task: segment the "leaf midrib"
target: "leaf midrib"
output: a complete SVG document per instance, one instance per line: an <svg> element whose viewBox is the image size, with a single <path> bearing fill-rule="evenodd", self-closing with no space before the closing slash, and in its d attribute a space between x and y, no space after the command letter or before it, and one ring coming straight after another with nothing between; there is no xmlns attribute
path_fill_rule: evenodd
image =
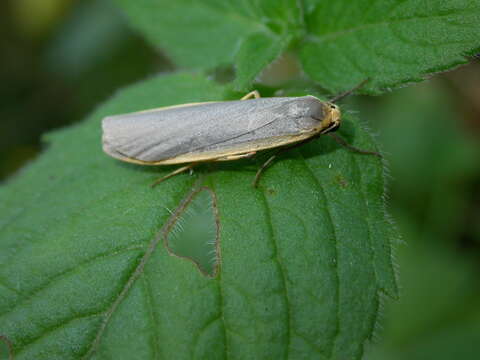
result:
<svg viewBox="0 0 480 360"><path fill-rule="evenodd" d="M104 332L116 310L140 276L144 273L144 269L154 252L165 235L165 231L167 231L172 223L188 203L186 200L194 194L197 186L193 185L184 197L183 195L182 199L176 209L167 219L153 238L149 246L125 284L122 289L108 308L103 314L104 318L89 348L83 358L84 359L89 359L96 351L99 345Z"/></svg>

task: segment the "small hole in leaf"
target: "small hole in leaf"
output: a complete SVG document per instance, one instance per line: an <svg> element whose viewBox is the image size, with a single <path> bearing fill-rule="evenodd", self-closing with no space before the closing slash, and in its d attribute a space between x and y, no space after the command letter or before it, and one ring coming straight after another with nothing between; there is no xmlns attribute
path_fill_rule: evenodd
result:
<svg viewBox="0 0 480 360"><path fill-rule="evenodd" d="M219 249L219 222L215 194L211 189L204 187L190 196L172 223L166 235L165 244L170 254L193 262L204 275L211 277L216 276L218 270L220 258Z"/></svg>

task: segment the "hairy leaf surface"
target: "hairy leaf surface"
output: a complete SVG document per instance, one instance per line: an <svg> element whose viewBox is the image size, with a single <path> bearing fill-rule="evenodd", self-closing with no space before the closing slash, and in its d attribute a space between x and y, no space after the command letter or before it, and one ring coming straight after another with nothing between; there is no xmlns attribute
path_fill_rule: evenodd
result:
<svg viewBox="0 0 480 360"><path fill-rule="evenodd" d="M282 358L359 359L377 321L381 294L395 296L396 290L391 261L391 245L397 236L385 217L383 200L384 182L382 162L376 157L352 153L326 137L283 155L266 171L258 189L251 187L253 177L263 158L202 166L196 169L193 175L183 174L168 180L152 190L148 185L173 168L139 166L120 162L102 153L100 122L104 116L181 103L234 98L230 91L200 76L180 73L150 79L120 92L81 124L48 135L48 150L0 191L0 333L11 341L16 359L99 359ZM184 221L196 221L196 214L218 222L218 269L208 277L189 259L171 255L165 246L165 240L180 214ZM360 128L358 121L348 116L340 133L353 145L367 149L377 148L371 136ZM207 188L210 195L195 197L195 208L203 200L209 211L188 211L188 200L199 187ZM182 236L182 228L190 229L184 222L175 236ZM206 231L205 242L216 236Z"/></svg>

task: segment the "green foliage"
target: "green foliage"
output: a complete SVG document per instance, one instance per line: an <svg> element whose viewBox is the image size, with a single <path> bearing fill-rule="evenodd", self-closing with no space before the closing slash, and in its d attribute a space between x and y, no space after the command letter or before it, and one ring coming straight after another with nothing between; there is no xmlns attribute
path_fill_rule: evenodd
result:
<svg viewBox="0 0 480 360"><path fill-rule="evenodd" d="M286 39L295 36L295 32L301 29L301 11L296 0L264 0L253 5L253 2L232 0L217 0L195 1L190 0L168 1L146 0L137 1L121 0L114 0L122 7L134 26L146 36L153 44L158 45L165 49L174 62L180 66L199 69L212 68L216 66L232 63L238 50L244 41L261 41L268 37L269 47L281 50L275 43L282 42ZM242 66L241 55L237 65ZM267 57L279 56L278 52ZM239 71L250 71L246 68ZM254 50L250 55L258 52Z"/></svg>
<svg viewBox="0 0 480 360"><path fill-rule="evenodd" d="M305 73L313 80L332 92L338 92L351 88L368 77L372 80L361 91L371 93L383 93L385 89L413 81L420 81L427 75L448 69L468 61L465 57L480 51L480 2L473 0L456 0L452 1L434 0L368 0L351 1L347 0L326 1L272 0L255 1L241 0L168 1L164 0L115 0L124 9L132 24L155 45L164 49L174 62L183 67L209 69L219 65L234 64L237 72L237 85L239 89L247 88L266 64L281 55L286 46L291 46L298 54Z"/></svg>
<svg viewBox="0 0 480 360"><path fill-rule="evenodd" d="M152 189L147 185L171 169L154 169L120 163L100 151L100 121L104 116L177 103L232 98L230 91L199 76L178 74L155 78L122 91L99 109L84 124L49 135L50 146L45 155L2 191L1 294L1 329L13 343L17 358L53 358L59 355L70 359L97 349L99 357L130 358L215 358L227 356L257 358L297 356L336 358L357 358L362 352L362 343L370 336L376 320L381 291L394 296L395 284L390 259L391 229L384 216L383 200L384 176L379 158L350 153L327 138L285 156L266 172L259 190L250 186L259 161L247 161L198 168L195 176L181 175ZM160 235L174 212L193 186L207 185L216 195L220 227L221 271L214 279L207 278L188 260L168 255ZM356 146L375 149L371 137L360 129L357 121L347 121L341 134Z"/></svg>
<svg viewBox="0 0 480 360"><path fill-rule="evenodd" d="M237 91L247 89L262 71L287 48L298 55L308 76L330 90L343 90L370 76L366 91L378 92L462 62L462 55L478 49L478 29L471 26L478 17L478 4L459 0L448 8L441 2L429 2L428 8L412 0L403 1L393 12L388 2L331 2L282 0L247 1L229 0L189 1L117 0L139 33L164 49L177 65L192 69L211 70L223 65L234 65L237 79L231 84L221 85L201 74L185 72L155 77L124 90L96 110L83 124L48 135L48 151L0 191L0 334L9 337L16 359L94 359L281 358L360 359L375 329L383 296L396 297L397 292L391 254L397 234L386 218L383 201L385 184L383 162L376 157L351 153L326 136L284 155L266 171L257 190L250 185L263 158L199 166L193 175L181 174L152 189L148 185L173 168L154 168L122 163L101 152L101 119L105 116L188 102L239 99ZM354 117L346 113L340 133L351 145L377 151L375 142ZM409 37L429 43L410 47L395 39L384 27L413 33ZM210 190L191 202L187 201L203 186ZM372 40L369 52L357 42L366 37ZM200 242L189 248L188 243L199 230ZM388 61L397 48L399 61Z"/></svg>
<svg viewBox="0 0 480 360"><path fill-rule="evenodd" d="M236 56L235 60L237 68L236 77L234 85L239 90L248 88L259 73L273 61L277 58L282 51L285 50L288 43L288 39L273 39L267 34L258 33L260 34L253 34L246 39L242 44ZM255 57L251 55L255 53Z"/></svg>
<svg viewBox="0 0 480 360"><path fill-rule="evenodd" d="M353 86L366 78L373 79L365 89L379 94L387 88L396 86L411 81L420 81L425 75L445 70L468 61L465 57L479 51L480 28L478 24L480 20L480 2L473 0L444 1L440 0L411 0L401 1L397 0L345 1L318 1L318 6L305 17L309 35L301 52L301 56L305 71L310 77L333 91L339 91Z"/></svg>

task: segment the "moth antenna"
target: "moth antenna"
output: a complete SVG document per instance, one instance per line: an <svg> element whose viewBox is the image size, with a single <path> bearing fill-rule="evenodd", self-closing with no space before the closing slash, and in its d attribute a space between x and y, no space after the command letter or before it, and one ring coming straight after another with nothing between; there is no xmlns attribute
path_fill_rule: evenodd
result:
<svg viewBox="0 0 480 360"><path fill-rule="evenodd" d="M337 95L331 99L330 98L329 102L334 103L347 97L352 94L352 93L365 85L370 79L371 78L367 78L351 89Z"/></svg>

